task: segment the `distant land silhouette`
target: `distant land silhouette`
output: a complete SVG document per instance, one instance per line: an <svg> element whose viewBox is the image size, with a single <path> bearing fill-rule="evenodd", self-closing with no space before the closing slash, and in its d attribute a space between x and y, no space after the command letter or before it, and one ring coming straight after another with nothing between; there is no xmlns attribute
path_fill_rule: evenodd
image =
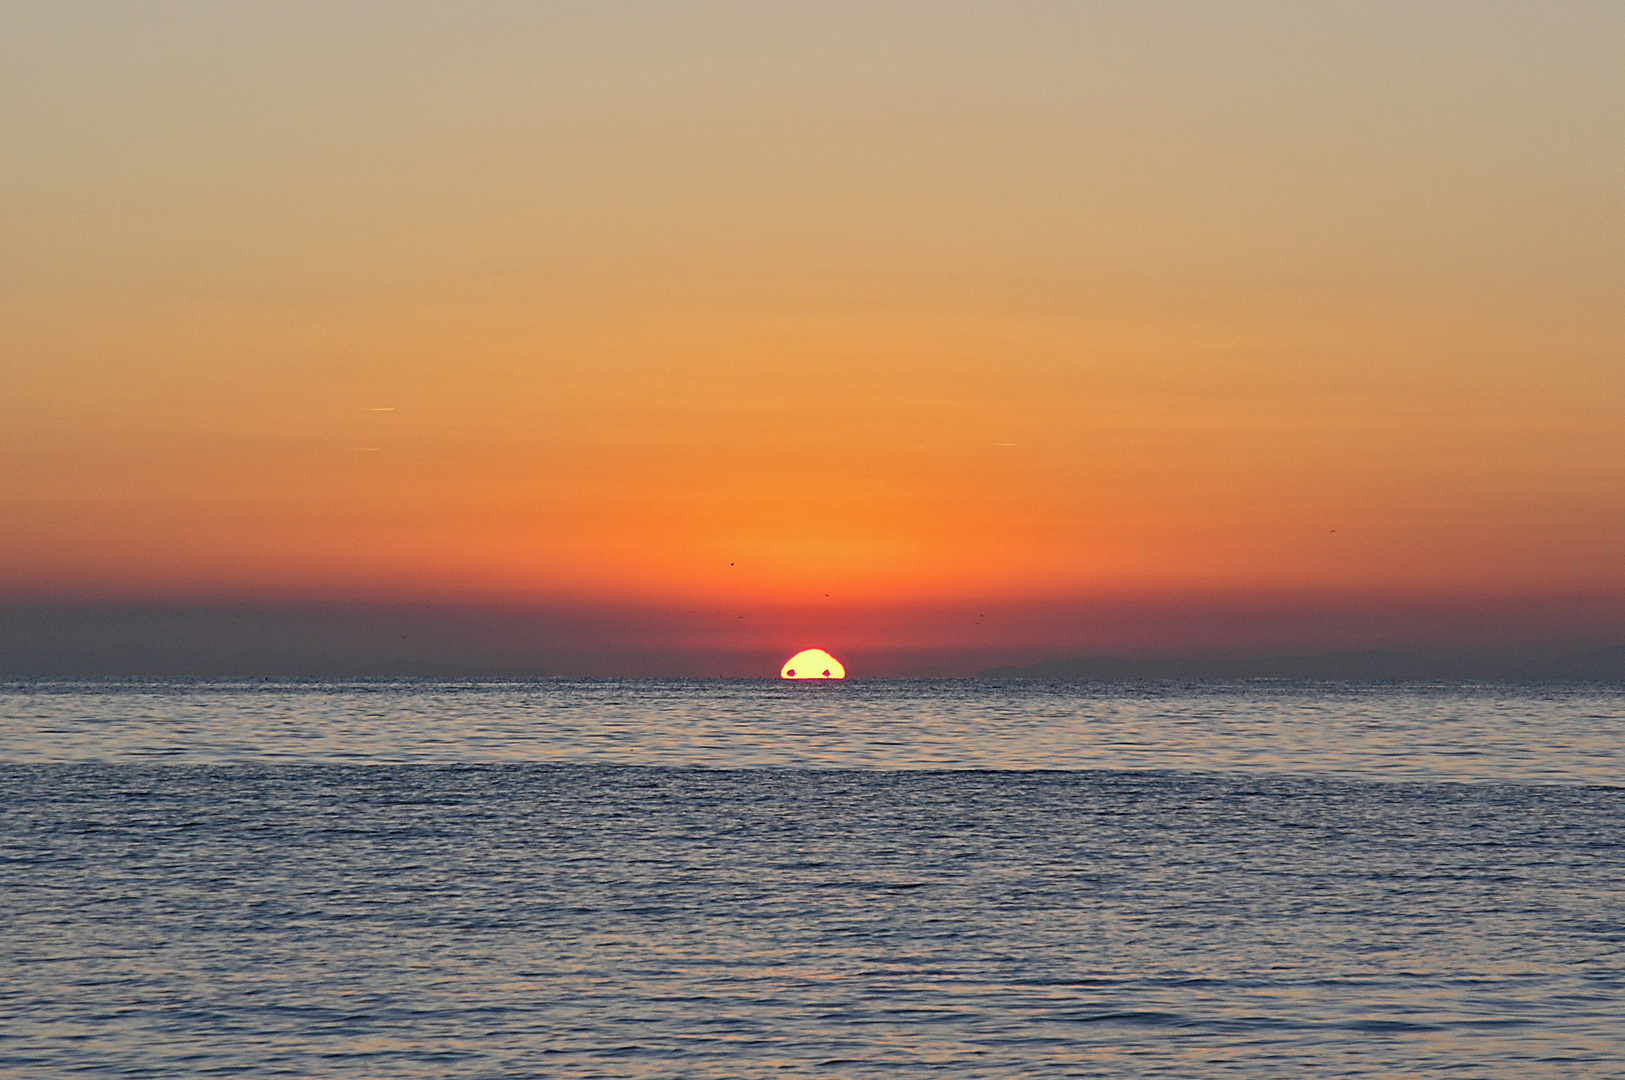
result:
<svg viewBox="0 0 1625 1080"><path fill-rule="evenodd" d="M1021 666L993 667L979 673L985 679L1112 680L1201 680L1278 678L1282 679L1408 681L1443 679L1528 681L1533 680L1625 681L1625 645L1571 652L1506 650L1435 654L1376 649L1308 654L1240 657L1175 657L1136 659L1102 656L1057 659Z"/></svg>

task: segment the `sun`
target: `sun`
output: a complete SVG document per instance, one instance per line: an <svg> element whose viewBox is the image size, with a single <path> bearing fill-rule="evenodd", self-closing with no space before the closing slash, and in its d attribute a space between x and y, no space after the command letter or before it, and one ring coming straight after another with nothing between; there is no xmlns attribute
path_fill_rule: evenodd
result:
<svg viewBox="0 0 1625 1080"><path fill-rule="evenodd" d="M781 670L781 678L789 680L839 680L845 678L845 670L842 664L825 650L815 648L800 651L786 661Z"/></svg>

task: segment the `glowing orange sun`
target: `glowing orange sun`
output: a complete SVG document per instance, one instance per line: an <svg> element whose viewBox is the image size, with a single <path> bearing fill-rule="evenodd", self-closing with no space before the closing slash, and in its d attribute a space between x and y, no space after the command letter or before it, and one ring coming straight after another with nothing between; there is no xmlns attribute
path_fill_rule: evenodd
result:
<svg viewBox="0 0 1625 1080"><path fill-rule="evenodd" d="M785 662L781 670L781 678L791 680L815 680L832 679L837 680L845 678L845 670L842 664L826 651L821 649L807 649L797 653Z"/></svg>

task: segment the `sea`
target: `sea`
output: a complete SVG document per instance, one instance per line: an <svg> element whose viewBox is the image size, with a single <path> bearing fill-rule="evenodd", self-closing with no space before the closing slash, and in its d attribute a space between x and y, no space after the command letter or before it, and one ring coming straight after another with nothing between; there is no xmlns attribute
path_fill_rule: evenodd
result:
<svg viewBox="0 0 1625 1080"><path fill-rule="evenodd" d="M1625 1077L1625 685L900 681L99 681L0 682L0 1077L1385 1077Z"/></svg>

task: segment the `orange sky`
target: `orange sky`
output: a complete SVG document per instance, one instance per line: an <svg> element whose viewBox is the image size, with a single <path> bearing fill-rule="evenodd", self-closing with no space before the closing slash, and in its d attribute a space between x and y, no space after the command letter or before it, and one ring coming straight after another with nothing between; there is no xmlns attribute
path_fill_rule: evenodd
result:
<svg viewBox="0 0 1625 1080"><path fill-rule="evenodd" d="M1625 13L1618 5L1001 5L556 5L522 8L20 4L8 9L0 38L1 176L0 593L15 599L353 600L720 606L754 611L887 610L900 627L935 605L1086 605L1141 596L1625 597L1625 140Z"/></svg>

